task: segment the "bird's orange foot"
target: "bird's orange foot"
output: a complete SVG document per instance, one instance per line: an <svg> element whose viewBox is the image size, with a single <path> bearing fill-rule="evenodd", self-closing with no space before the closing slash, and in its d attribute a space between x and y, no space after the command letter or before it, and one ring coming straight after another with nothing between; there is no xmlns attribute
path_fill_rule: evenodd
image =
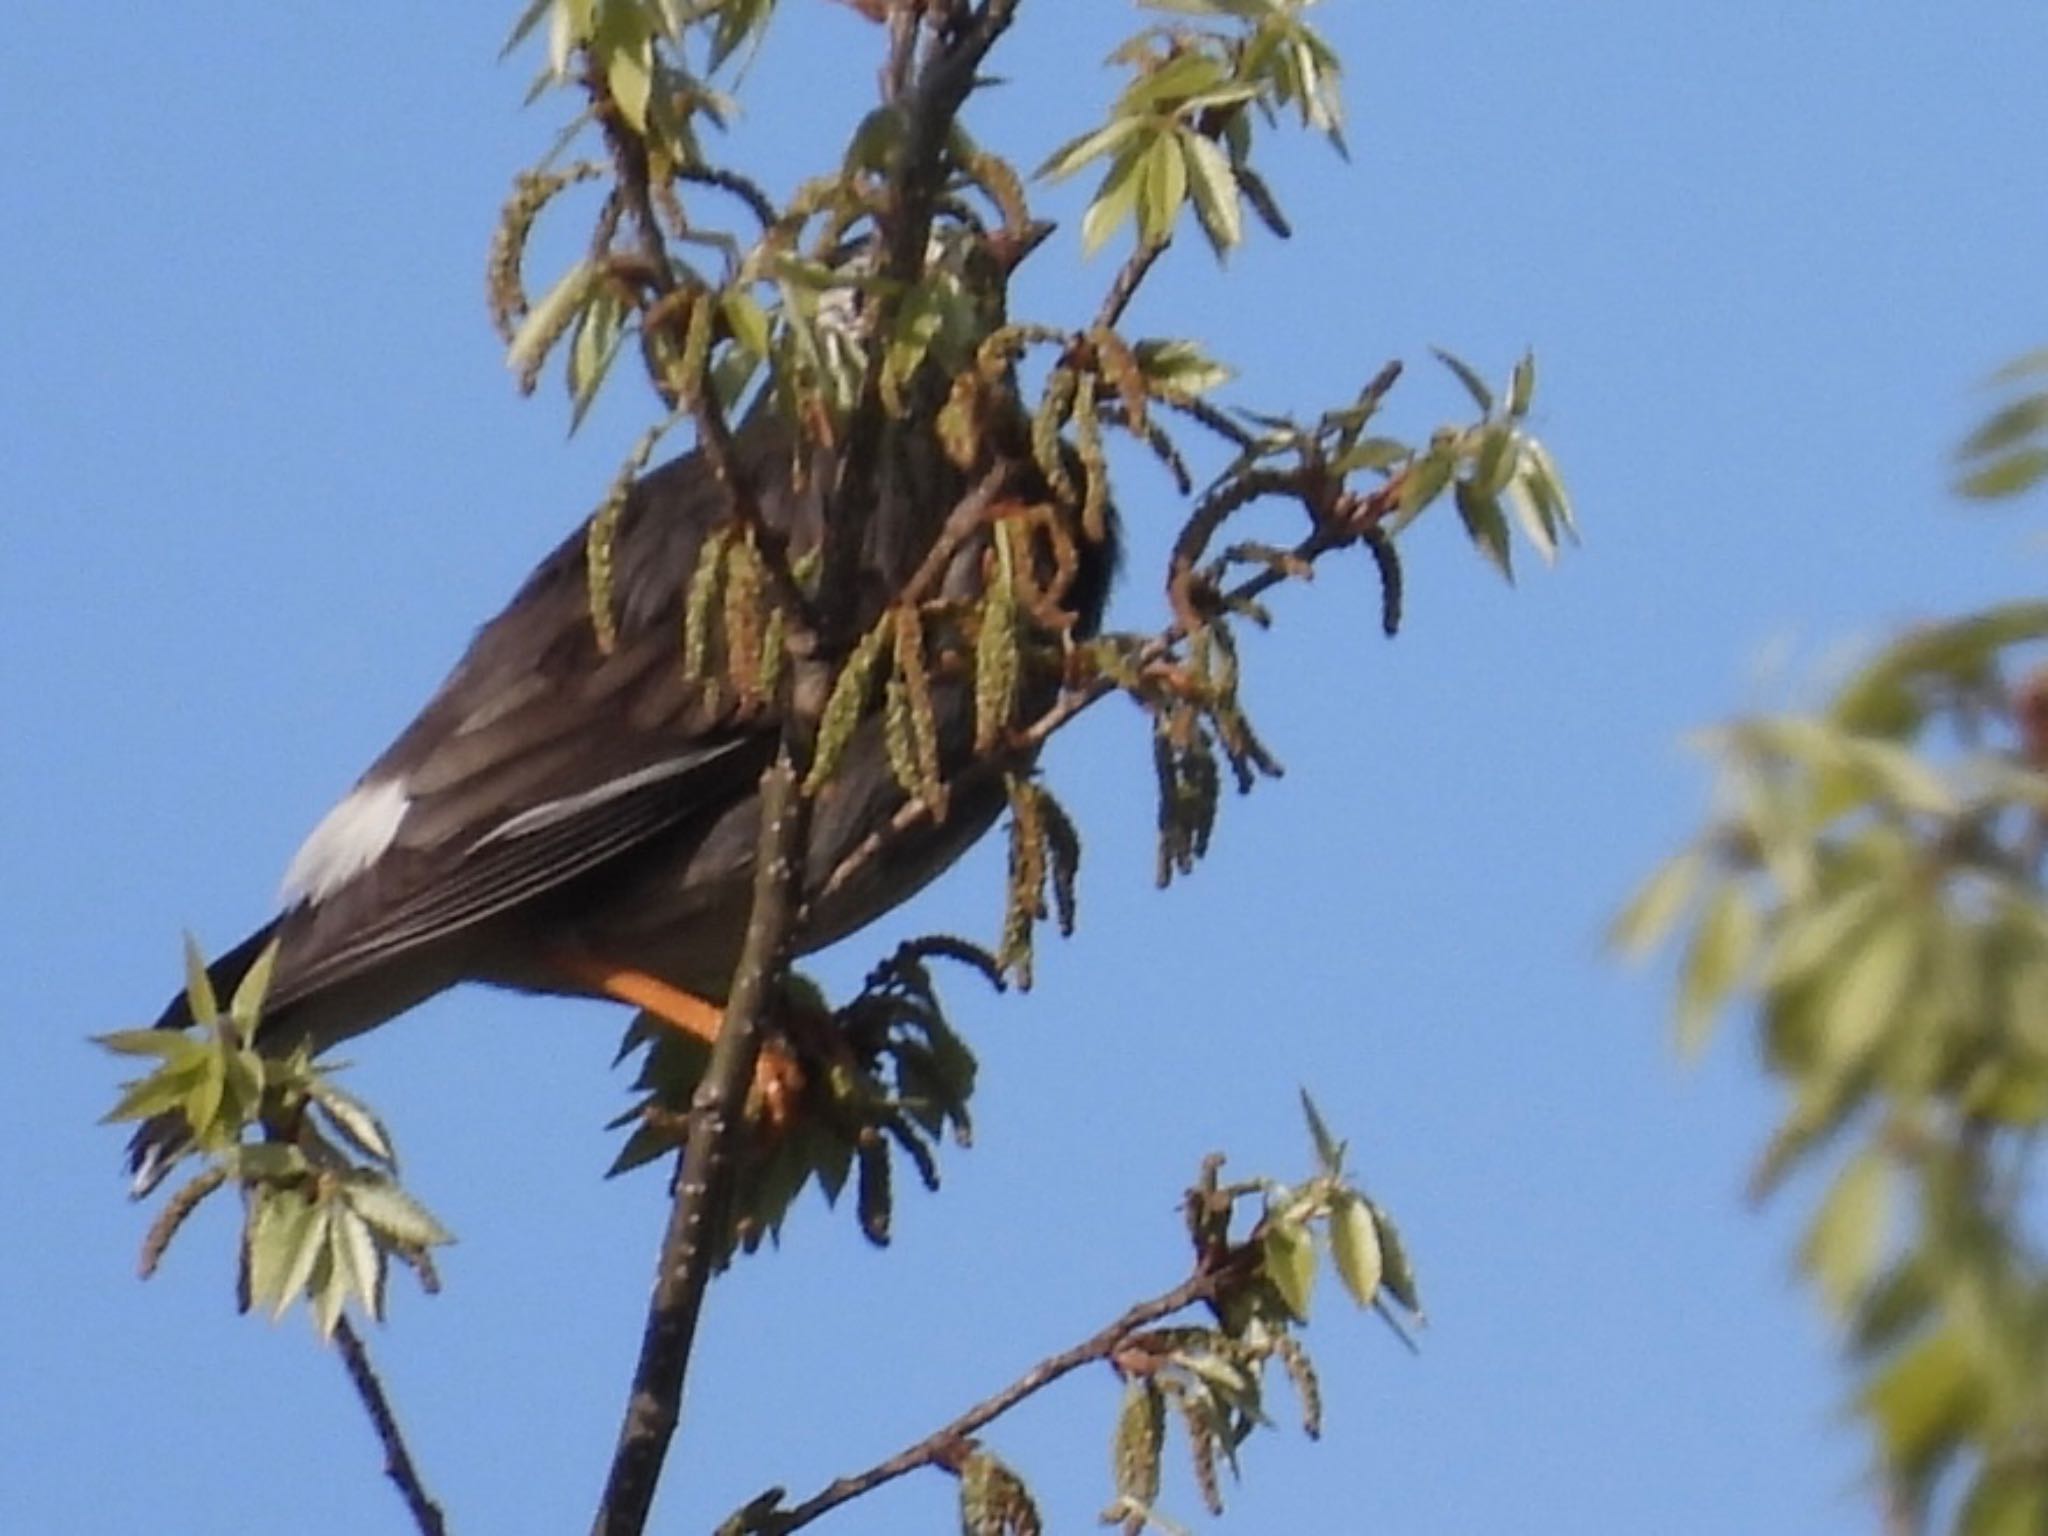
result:
<svg viewBox="0 0 2048 1536"><path fill-rule="evenodd" d="M588 955L563 952L554 957L557 965L581 984L636 1007L660 1021L710 1045L714 1044L723 1025L724 1010L718 1005L642 971L613 965ZM772 1136L779 1137L794 1123L807 1080L797 1057L780 1043L769 1039L759 1051L747 1103L748 1118L758 1118Z"/></svg>

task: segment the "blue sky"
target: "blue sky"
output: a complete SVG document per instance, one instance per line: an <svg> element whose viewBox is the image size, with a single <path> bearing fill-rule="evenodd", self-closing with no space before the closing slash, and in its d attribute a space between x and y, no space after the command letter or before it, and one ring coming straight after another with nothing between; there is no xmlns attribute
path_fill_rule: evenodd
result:
<svg viewBox="0 0 2048 1536"><path fill-rule="evenodd" d="M1921 617L2037 589L2039 552L2023 522L1961 511L1944 495L1944 454L1982 407L1973 383L2005 356L2039 343L2048 18L2024 3L1931 8L1883 0L1657 7L1328 4L1324 19L1350 60L1351 164L1294 141L1272 166L1298 238L1256 241L1223 276L1182 248L1131 317L1135 330L1199 330L1241 368L1235 399L1308 409L1348 394L1389 355L1413 363L1393 418L1422 432L1461 401L1424 359L1437 343L1498 374L1531 345L1544 365L1539 420L1578 498L1587 547L1508 592L1440 521L1412 535L1406 633L1381 642L1367 568L1330 569L1251 650L1254 711L1289 776L1233 804L1197 878L1152 891L1146 744L1135 714L1111 702L1058 744L1051 770L1089 834L1081 936L1044 954L1032 996L956 1001L985 1065L978 1147L949 1161L943 1195L903 1199L892 1251L867 1250L844 1214L802 1208L781 1247L718 1283L656 1529L701 1530L771 1482L802 1491L886 1453L1182 1272L1174 1196L1212 1147L1249 1172L1306 1169L1295 1087L1308 1083L1411 1240L1433 1321L1417 1358L1329 1296L1311 1333L1330 1408L1322 1446L1286 1428L1255 1443L1223 1531L1867 1532L1876 1526L1822 1327L1788 1276L1800 1196L1758 1216L1738 1191L1771 1109L1739 1032L1689 1072L1666 1049L1659 978L1614 972L1597 950L1605 915L1700 812L1702 775L1675 743L1690 725L1790 696L1854 645ZM0 740L8 1064L0 1089L10 1235L0 1250L0 1378L14 1385L0 1456L0 1525L16 1530L402 1530L353 1398L301 1318L273 1327L231 1313L228 1211L208 1211L149 1286L131 1278L144 1215L121 1198L117 1132L95 1126L119 1071L82 1037L150 1017L174 982L182 927L221 947L263 918L290 850L426 696L475 626L594 499L641 418L623 396L565 445L558 395L519 401L482 315L481 258L505 185L554 131L548 108L520 111L526 65L493 63L511 7L440 7L392 20L362 8L84 8L21 0L0 74L14 192L0 243L0 653L16 710ZM432 1303L402 1285L376 1347L430 1480L463 1531L580 1530L614 1435L665 1201L658 1176L604 1182L618 1011L464 991L359 1042L351 1084L388 1112L414 1185L462 1235ZM791 0L734 145L785 190L857 119L873 79L862 25L823 0ZM1029 164L1097 111L1123 6L1035 0L975 127ZM1047 1396L994 1434L1064 1529L1086 1528L1108 1495L1106 1374ZM920 902L819 966L843 984L900 934L938 926L994 935L998 861L985 849ZM1136 547L1116 621L1151 624L1173 508L1142 473L1120 490ZM896 1487L823 1527L849 1533L950 1529L952 1489L936 1475ZM1111 266L1076 267L1077 188L1059 191L1069 224L1024 297L1058 318L1085 315ZM1197 1499L1177 1471L1162 1502L1192 1519Z"/></svg>

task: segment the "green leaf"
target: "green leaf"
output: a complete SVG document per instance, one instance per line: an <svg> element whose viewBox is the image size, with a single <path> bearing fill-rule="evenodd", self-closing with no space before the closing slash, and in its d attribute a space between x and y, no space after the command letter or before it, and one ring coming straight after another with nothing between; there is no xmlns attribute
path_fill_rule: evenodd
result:
<svg viewBox="0 0 2048 1536"><path fill-rule="evenodd" d="M1090 162L1120 148L1129 137L1148 125L1140 117L1119 117L1101 127L1074 139L1054 151L1035 173L1037 177L1052 180L1063 179Z"/></svg>
<svg viewBox="0 0 2048 1536"><path fill-rule="evenodd" d="M1775 991L1808 981L1858 937L1891 898L1887 888L1867 882L1851 886L1820 903L1803 903L1790 910L1776 934L1763 975L1764 986Z"/></svg>
<svg viewBox="0 0 2048 1536"><path fill-rule="evenodd" d="M1612 922L1607 935L1607 945L1628 958L1639 959L1661 944L1695 895L1710 867L1705 852L1694 846L1666 861L1643 883Z"/></svg>
<svg viewBox="0 0 2048 1536"><path fill-rule="evenodd" d="M1454 500L1468 536L1493 567L1509 582L1513 581L1512 561L1505 515L1497 498L1484 494L1469 481L1459 480L1454 487Z"/></svg>
<svg viewBox="0 0 2048 1536"><path fill-rule="evenodd" d="M529 0L513 27L501 49L500 58L507 56L529 35L542 18L548 14L556 0Z"/></svg>
<svg viewBox="0 0 2048 1536"><path fill-rule="evenodd" d="M1555 564L1559 551L1555 520L1531 491L1531 478L1525 474L1519 474L1510 480L1501 493L1508 509L1541 560L1547 565Z"/></svg>
<svg viewBox="0 0 2048 1536"><path fill-rule="evenodd" d="M1848 1318L1868 1291L1882 1259L1886 1236L1891 1186L1889 1169L1880 1148L1870 1147L1857 1154L1840 1173L1819 1206L1800 1249L1800 1261L1812 1277L1825 1305L1838 1320Z"/></svg>
<svg viewBox="0 0 2048 1536"><path fill-rule="evenodd" d="M1377 1221L1369 1204L1363 1198L1348 1192L1339 1196L1331 1208L1328 1232L1332 1257L1345 1288L1361 1307L1370 1306L1381 1285L1384 1273L1384 1260Z"/></svg>
<svg viewBox="0 0 2048 1536"><path fill-rule="evenodd" d="M349 1280L337 1261L331 1220L324 1223L324 1239L316 1254L306 1284L311 1316L316 1330L323 1341L330 1340L343 1315L350 1288Z"/></svg>
<svg viewBox="0 0 2048 1536"><path fill-rule="evenodd" d="M1263 1272L1291 1313L1304 1322L1308 1316L1316 1265L1313 1240L1303 1224L1287 1217L1269 1220L1263 1239Z"/></svg>
<svg viewBox="0 0 2048 1536"><path fill-rule="evenodd" d="M1762 930L1762 920L1750 895L1738 881L1723 881L1709 898L1681 965L1676 1012L1676 1029L1680 1051L1689 1056L1696 1055L1706 1041L1714 1017L1730 991L1744 975L1756 953Z"/></svg>
<svg viewBox="0 0 2048 1536"><path fill-rule="evenodd" d="M1903 1009L1921 962L1923 935L1919 924L1905 912L1896 911L1879 919L1855 950L1845 958L1831 985L1825 1005L1822 1044L1824 1058L1838 1067L1858 1062L1877 1046Z"/></svg>
<svg viewBox="0 0 2048 1536"><path fill-rule="evenodd" d="M246 1232L249 1305L280 1316L303 1285L312 1263L308 1235L323 1236L320 1212L301 1189L288 1187L262 1186L253 1193L253 1209Z"/></svg>
<svg viewBox="0 0 2048 1536"><path fill-rule="evenodd" d="M598 282L599 270L592 261L585 259L577 262L564 273L522 321L508 349L508 366L524 378L537 370L548 352L565 331Z"/></svg>
<svg viewBox="0 0 2048 1536"><path fill-rule="evenodd" d="M184 936L184 956L186 975L186 996L191 1016L196 1023L208 1024L219 1016L220 1010L204 956L193 936L188 931Z"/></svg>
<svg viewBox="0 0 2048 1536"><path fill-rule="evenodd" d="M635 133L644 136L647 129L647 114L652 92L654 68L651 40L644 38L628 40L607 52L604 62L606 83L614 101ZM607 7L608 14L622 12L624 8L615 5Z"/></svg>
<svg viewBox="0 0 2048 1536"><path fill-rule="evenodd" d="M2038 1536L2048 1528L2048 1476L2037 1467L2004 1471L1982 1471L1963 1505L1956 1524L1956 1536Z"/></svg>
<svg viewBox="0 0 2048 1536"><path fill-rule="evenodd" d="M1956 1327L1950 1323L1927 1333L1874 1373L1859 1395L1859 1406L1877 1430L1884 1459L1890 1468L1909 1482L1918 1482L1943 1459L1958 1450L1978 1416L1982 1392L1968 1352Z"/></svg>
<svg viewBox="0 0 2048 1536"><path fill-rule="evenodd" d="M1334 1178L1341 1175L1345 1144L1335 1139L1307 1090L1299 1089L1300 1099L1322 1173Z"/></svg>
<svg viewBox="0 0 2048 1536"><path fill-rule="evenodd" d="M388 1132L374 1112L358 1098L323 1080L310 1086L308 1092L340 1137L360 1152L384 1164L396 1166L395 1152Z"/></svg>
<svg viewBox="0 0 2048 1536"><path fill-rule="evenodd" d="M280 946L279 940L273 938L262 950L236 987L230 1006L230 1015L241 1030L244 1039L252 1038L273 977Z"/></svg>
<svg viewBox="0 0 2048 1536"><path fill-rule="evenodd" d="M1191 395L1206 393L1229 381L1234 372L1228 366L1212 359L1197 341L1186 340L1147 339L1139 341L1132 349L1144 377L1151 385Z"/></svg>
<svg viewBox="0 0 2048 1536"><path fill-rule="evenodd" d="M115 1105L102 1119L103 1124L148 1119L183 1105L200 1076L208 1071L209 1051L194 1041L197 1046L190 1057L165 1066L129 1086Z"/></svg>
<svg viewBox="0 0 2048 1536"><path fill-rule="evenodd" d="M737 344L755 357L767 357L771 346L772 328L767 312L762 305L741 288L726 290L720 297L721 308Z"/></svg>
<svg viewBox="0 0 2048 1536"><path fill-rule="evenodd" d="M1154 135L1142 152L1142 175L1138 203L1140 236L1147 244L1163 243L1170 235L1188 195L1188 169L1174 133L1162 132Z"/></svg>
<svg viewBox="0 0 2048 1536"><path fill-rule="evenodd" d="M1985 500L2006 498L2028 490L2048 476L2048 447L2034 447L2015 452L1959 479L1956 484L1957 492L1966 497Z"/></svg>
<svg viewBox="0 0 2048 1536"><path fill-rule="evenodd" d="M1512 372L1507 410L1509 417L1519 420L1525 417L1532 403L1536 379L1536 360L1533 352L1528 352L1517 362Z"/></svg>
<svg viewBox="0 0 2048 1536"><path fill-rule="evenodd" d="M2009 449L2029 437L2048 430L2048 394L2033 394L2011 402L1997 411L1966 438L1957 451L1958 458L1981 457Z"/></svg>
<svg viewBox="0 0 2048 1536"><path fill-rule="evenodd" d="M425 1207L383 1175L361 1170L349 1176L342 1185L342 1196L348 1206L366 1221L381 1237L406 1248L421 1249L452 1243L454 1238Z"/></svg>
<svg viewBox="0 0 2048 1536"><path fill-rule="evenodd" d="M1369 1202L1374 1220L1382 1258L1382 1286L1418 1323L1425 1320L1415 1274L1398 1228L1383 1208Z"/></svg>
<svg viewBox="0 0 2048 1536"><path fill-rule="evenodd" d="M334 1212L330 1225L330 1242L332 1262L347 1291L352 1291L361 1301L365 1313L372 1318L382 1320L384 1284L387 1262L368 1223L355 1211L344 1206Z"/></svg>
<svg viewBox="0 0 2048 1536"><path fill-rule="evenodd" d="M1226 155L1213 141L1197 132L1184 132L1179 137L1200 226L1219 257L1243 240L1242 210L1237 179Z"/></svg>
<svg viewBox="0 0 2048 1536"><path fill-rule="evenodd" d="M1083 255L1092 255L1137 208L1142 178L1140 174L1141 156L1128 145L1111 165L1084 214L1081 229Z"/></svg>
<svg viewBox="0 0 2048 1536"><path fill-rule="evenodd" d="M1432 348L1433 353L1463 386L1483 413L1491 413L1495 401L1491 390L1478 373L1463 361L1447 351L1439 348Z"/></svg>
<svg viewBox="0 0 2048 1536"><path fill-rule="evenodd" d="M1118 98L1115 109L1121 114L1137 115L1154 112L1174 102L1212 91L1226 82L1224 61L1209 53L1190 50L1175 55L1140 76Z"/></svg>
<svg viewBox="0 0 2048 1536"><path fill-rule="evenodd" d="M153 1056L168 1060L198 1047L196 1042L184 1032L172 1029L146 1028L112 1032L91 1037L94 1043L115 1054L134 1056Z"/></svg>
<svg viewBox="0 0 2048 1536"><path fill-rule="evenodd" d="M230 1128L216 1125L226 1089L226 1066L218 1052L209 1052L203 1057L200 1071L195 1074L184 1100L183 1113L196 1139L205 1145L213 1145L231 1139Z"/></svg>
<svg viewBox="0 0 2048 1536"><path fill-rule="evenodd" d="M223 1155L222 1162L233 1178L252 1183L278 1183L303 1176L310 1166L303 1150L289 1143L265 1141L236 1146Z"/></svg>
<svg viewBox="0 0 2048 1536"><path fill-rule="evenodd" d="M620 351L628 308L618 294L608 287L599 287L575 321L565 379L571 402L570 432L579 429Z"/></svg>

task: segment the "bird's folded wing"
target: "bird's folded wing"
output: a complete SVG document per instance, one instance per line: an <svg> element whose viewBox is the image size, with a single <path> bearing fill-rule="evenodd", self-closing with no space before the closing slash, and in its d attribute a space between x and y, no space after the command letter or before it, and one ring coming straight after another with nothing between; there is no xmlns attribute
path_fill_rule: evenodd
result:
<svg viewBox="0 0 2048 1536"><path fill-rule="evenodd" d="M394 847L356 880L324 899L287 914L298 955L275 998L281 1005L527 905L612 862L710 817L747 792L773 746L773 733L746 732L690 744L686 749L586 789L539 802L455 846Z"/></svg>

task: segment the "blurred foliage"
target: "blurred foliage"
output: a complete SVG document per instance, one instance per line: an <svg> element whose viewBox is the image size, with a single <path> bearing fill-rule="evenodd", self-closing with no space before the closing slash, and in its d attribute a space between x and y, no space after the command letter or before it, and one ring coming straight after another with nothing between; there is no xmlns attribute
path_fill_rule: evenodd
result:
<svg viewBox="0 0 2048 1536"><path fill-rule="evenodd" d="M1719 769L1718 811L1704 831L1651 877L1615 922L1614 942L1634 955L1677 943L1676 1033L1682 1050L1697 1051L1730 1003L1754 1002L1764 1066L1786 1089L1786 1111L1754 1170L1759 1197L1802 1168L1824 1182L1798 1261L1842 1335L1896 1527L1995 1536L2048 1529L2048 1267L2044 1267L2034 1152L2048 1118L2048 681L2048 602L2009 604L1908 632L1876 654L1818 711L1741 720L1704 737ZM1966 494L2009 497L2039 479L2044 396L2004 407L1965 443ZM2013 381L2048 368L2048 353L2035 353L2006 372Z"/></svg>
<svg viewBox="0 0 2048 1536"><path fill-rule="evenodd" d="M430 1254L454 1239L397 1181L397 1158L388 1132L369 1106L335 1086L301 1051L280 1057L252 1047L274 959L274 946L252 968L223 1012L196 946L187 939L187 995L196 1027L191 1033L151 1028L99 1036L99 1044L115 1054L155 1061L152 1071L128 1085L107 1122L148 1121L171 1112L182 1115L192 1134L174 1156L202 1160L207 1165L172 1194L144 1241L140 1269L152 1275L183 1223L209 1196L233 1183L244 1197L237 1293L240 1310L263 1309L277 1318L303 1297L323 1338L330 1338L351 1300L370 1318L383 1318L389 1265L394 1259L413 1269L430 1292L438 1288Z"/></svg>

